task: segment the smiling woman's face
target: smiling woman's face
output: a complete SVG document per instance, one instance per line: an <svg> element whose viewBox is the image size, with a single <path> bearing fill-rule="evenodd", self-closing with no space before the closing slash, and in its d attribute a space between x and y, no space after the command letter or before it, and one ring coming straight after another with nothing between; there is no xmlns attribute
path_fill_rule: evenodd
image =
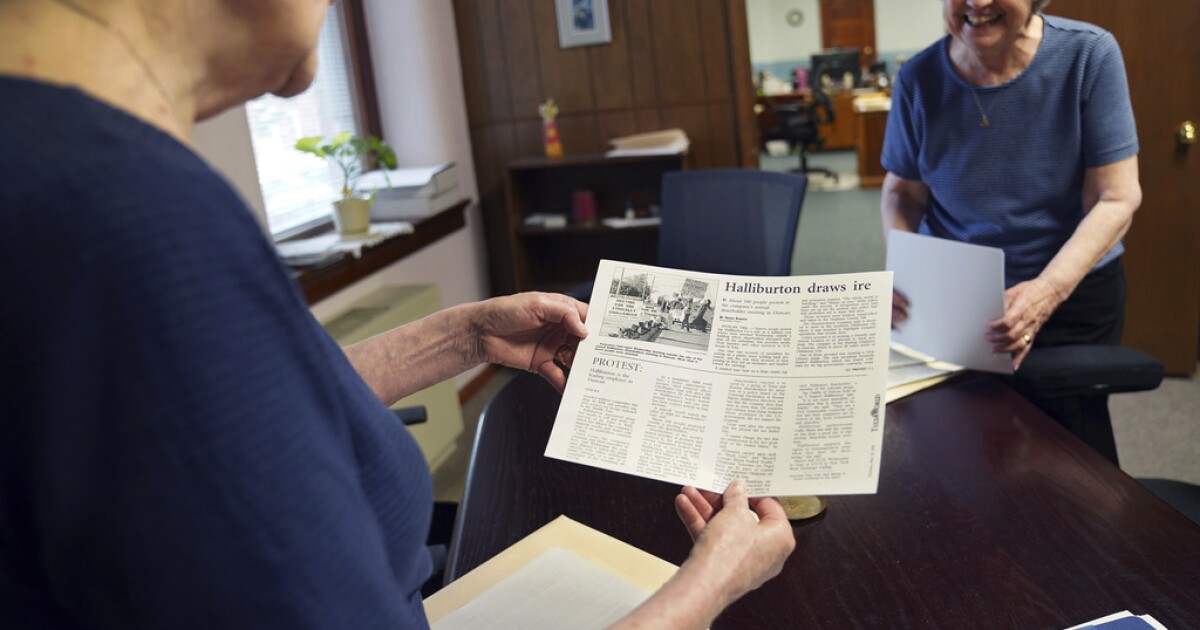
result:
<svg viewBox="0 0 1200 630"><path fill-rule="evenodd" d="M1015 43L1032 16L1033 0L943 0L943 14L947 30L952 36L977 53L1004 50Z"/></svg>

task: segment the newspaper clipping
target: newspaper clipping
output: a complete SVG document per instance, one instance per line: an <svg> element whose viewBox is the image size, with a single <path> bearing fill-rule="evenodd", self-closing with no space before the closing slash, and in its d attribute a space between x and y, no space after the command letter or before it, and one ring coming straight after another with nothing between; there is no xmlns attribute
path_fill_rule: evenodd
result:
<svg viewBox="0 0 1200 630"><path fill-rule="evenodd" d="M590 336L581 342L545 454L550 457L673 483L721 492L733 478L745 479L752 496L863 494L877 491L888 362L892 277L890 272L784 277L727 276L602 260L587 315Z"/></svg>

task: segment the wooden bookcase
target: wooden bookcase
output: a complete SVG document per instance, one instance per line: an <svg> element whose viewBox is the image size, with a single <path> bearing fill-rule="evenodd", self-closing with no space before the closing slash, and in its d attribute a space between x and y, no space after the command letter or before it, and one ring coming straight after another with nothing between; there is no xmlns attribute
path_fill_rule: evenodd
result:
<svg viewBox="0 0 1200 630"><path fill-rule="evenodd" d="M654 264L657 254L658 226L649 226L614 229L599 223L604 218L623 216L626 205L631 202L639 214L646 214L651 205L660 205L661 180L664 173L683 169L685 156L678 155L607 158L601 155L575 155L556 159L530 158L513 161L508 166L506 177L506 200L501 243L490 243L492 264L502 267L495 290L499 294L528 290L561 291L593 278L599 261L604 258ZM589 190L595 196L596 220L591 226L571 222L571 209L574 192ZM550 228L525 225L525 218L535 213L564 215L568 221L566 227Z"/></svg>

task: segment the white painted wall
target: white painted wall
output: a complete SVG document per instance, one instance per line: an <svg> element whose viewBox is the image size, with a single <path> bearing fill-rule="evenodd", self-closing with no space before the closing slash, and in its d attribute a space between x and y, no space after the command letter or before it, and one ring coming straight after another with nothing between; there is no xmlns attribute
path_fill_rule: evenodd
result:
<svg viewBox="0 0 1200 630"><path fill-rule="evenodd" d="M820 12L817 0L746 0L751 58L754 63L808 59L812 54L821 50ZM786 15L794 9L802 12L804 20L797 28L786 23Z"/></svg>
<svg viewBox="0 0 1200 630"><path fill-rule="evenodd" d="M876 0L875 5L876 35L876 46L879 51L884 53L896 51L920 51L945 35L944 22L942 15L942 3L937 0Z"/></svg>
<svg viewBox="0 0 1200 630"><path fill-rule="evenodd" d="M459 167L459 191L472 199L478 199L466 115L454 19L451 2L396 2L392 0L365 0L384 136L395 149L401 166L415 166L453 160ZM438 284L446 306L482 299L488 295L485 248L480 212L477 203L468 210L466 228L312 306L317 319L328 319L362 296L386 284ZM261 217L263 208L244 108L238 107L196 127L196 142L201 153L230 179ZM460 388L482 369L478 367L458 378Z"/></svg>
<svg viewBox="0 0 1200 630"><path fill-rule="evenodd" d="M256 217L266 230L265 207L258 181L245 107L238 107L227 111L195 127L193 138L199 151L219 173L229 181L253 210Z"/></svg>
<svg viewBox="0 0 1200 630"><path fill-rule="evenodd" d="M746 0L752 64L808 59L812 53L821 51L820 14L817 0ZM942 3L937 0L876 0L874 4L876 28L876 48L881 53L901 51L916 51L924 48L943 36ZM801 10L805 18L800 27L789 26L785 20L786 13L793 8Z"/></svg>

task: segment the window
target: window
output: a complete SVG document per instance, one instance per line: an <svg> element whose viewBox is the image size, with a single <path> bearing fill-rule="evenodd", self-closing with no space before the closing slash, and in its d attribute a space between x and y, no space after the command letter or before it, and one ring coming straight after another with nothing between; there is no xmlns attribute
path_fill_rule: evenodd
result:
<svg viewBox="0 0 1200 630"><path fill-rule="evenodd" d="M296 140L305 136L321 135L328 137L342 131L380 135L362 17L362 4L360 0L338 3L330 8L320 36L317 73L313 85L301 95L286 99L267 94L248 103L246 107L259 181L271 233L277 238L284 238L330 221L331 203L338 197L341 186L340 171L331 164L293 149Z"/></svg>

